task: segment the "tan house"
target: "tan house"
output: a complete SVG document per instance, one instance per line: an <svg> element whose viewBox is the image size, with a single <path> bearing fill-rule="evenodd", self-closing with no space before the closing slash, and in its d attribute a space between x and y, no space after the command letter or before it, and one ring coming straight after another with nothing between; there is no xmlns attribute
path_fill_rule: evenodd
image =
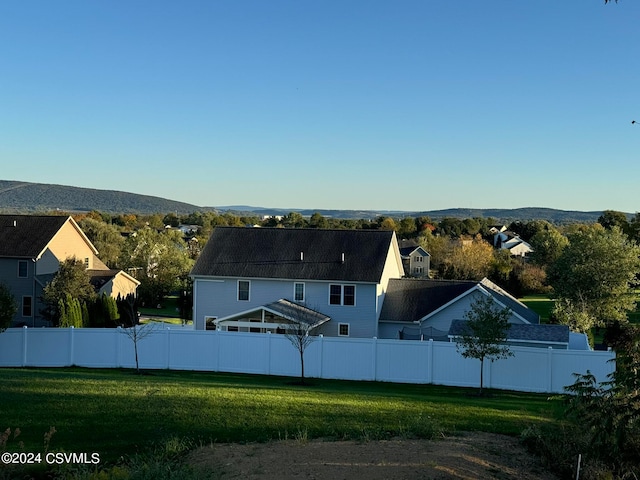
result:
<svg viewBox="0 0 640 480"><path fill-rule="evenodd" d="M124 272L109 269L98 257L98 252L71 216L20 215L0 215L0 282L4 283L12 292L18 304L18 310L14 319L13 325L46 326L47 322L40 312L43 307L41 299L44 288L58 270L61 263L73 257L83 262L98 293L104 292L114 297L136 292L139 282Z"/></svg>

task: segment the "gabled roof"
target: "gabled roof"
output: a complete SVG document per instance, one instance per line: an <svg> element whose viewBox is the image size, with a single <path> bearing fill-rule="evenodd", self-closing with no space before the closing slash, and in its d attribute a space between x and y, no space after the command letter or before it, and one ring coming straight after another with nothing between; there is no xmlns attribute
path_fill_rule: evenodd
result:
<svg viewBox="0 0 640 480"><path fill-rule="evenodd" d="M451 303L475 290L479 290L491 295L496 301L509 308L518 316L528 323L539 324L539 316L507 292L485 278L480 281L454 280L419 279L401 278L403 279L390 279L379 320L385 322L416 322L422 320Z"/></svg>
<svg viewBox="0 0 640 480"><path fill-rule="evenodd" d="M407 258L411 256L414 252L418 251L423 256L430 256L430 254L420 246L411 246L409 247L404 247L400 248L400 254L403 258Z"/></svg>
<svg viewBox="0 0 640 480"><path fill-rule="evenodd" d="M0 215L0 257L25 258L37 258L44 250L51 241L55 235L70 218L66 216L18 215Z"/></svg>
<svg viewBox="0 0 640 480"><path fill-rule="evenodd" d="M394 231L370 230L344 230L216 227L191 272L194 277L208 276L219 277L264 278L323 280L378 283L381 278L389 250L396 243Z"/></svg>
<svg viewBox="0 0 640 480"><path fill-rule="evenodd" d="M93 269L86 271L89 276L91 285L92 284L97 291L101 288L111 280L118 276L120 274L124 276L136 285L140 285L140 282L136 279L132 277L125 272L121 270L113 269Z"/></svg>
<svg viewBox="0 0 640 480"><path fill-rule="evenodd" d="M390 279L384 300L379 321L406 322L415 322L428 315L476 286L478 282L468 281L424 279L403 278L401 279Z"/></svg>
<svg viewBox="0 0 640 480"><path fill-rule="evenodd" d="M279 299L279 300L268 304L255 307L251 309L224 317L216 319L214 323L218 324L231 321L235 319L240 318L252 313L264 310L277 316L288 320L294 323L302 323L307 325L312 329L331 320L329 316L308 308L304 306L285 299ZM255 327L260 327L260 324L256 324Z"/></svg>
<svg viewBox="0 0 640 480"><path fill-rule="evenodd" d="M516 324L509 324L509 328L507 334L507 341L515 341L568 344L570 331L568 326L564 325L538 325ZM448 334L451 338L462 335L466 332L466 320L454 320L451 324Z"/></svg>

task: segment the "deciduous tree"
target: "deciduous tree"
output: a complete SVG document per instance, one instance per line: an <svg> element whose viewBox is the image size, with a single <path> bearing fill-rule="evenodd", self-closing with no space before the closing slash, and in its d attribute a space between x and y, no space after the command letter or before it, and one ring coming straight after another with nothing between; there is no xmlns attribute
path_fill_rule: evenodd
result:
<svg viewBox="0 0 640 480"><path fill-rule="evenodd" d="M480 360L480 396L483 392L483 369L485 358L492 361L513 356L509 346L504 344L506 340L511 312L507 307L500 309L491 297L478 296L471 305L470 310L465 313L464 332L455 339L457 349L466 358L472 358Z"/></svg>
<svg viewBox="0 0 640 480"><path fill-rule="evenodd" d="M601 225L597 224L577 231L569 236L569 243L555 263L548 269L548 280L555 292L557 300L555 314L559 319L584 333L594 326L603 326L612 321L626 321L627 313L635 308L635 298L630 284L640 269L640 248L623 234L618 226L606 231Z"/></svg>
<svg viewBox="0 0 640 480"><path fill-rule="evenodd" d="M95 288L90 284L90 279L83 262L74 258L70 258L60 264L57 272L51 281L44 287L43 294L43 299L47 308L45 314L54 325L59 325L61 311L59 307L67 302L67 298L76 299L81 304L82 302L91 303L96 297Z"/></svg>

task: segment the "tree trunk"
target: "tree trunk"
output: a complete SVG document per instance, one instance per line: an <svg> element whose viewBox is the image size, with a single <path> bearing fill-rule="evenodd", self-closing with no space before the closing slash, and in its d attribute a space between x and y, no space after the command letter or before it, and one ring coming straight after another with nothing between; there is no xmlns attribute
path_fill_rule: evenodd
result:
<svg viewBox="0 0 640 480"><path fill-rule="evenodd" d="M302 350L300 350L301 364L301 384L304 384L305 382L304 363L304 351Z"/></svg>
<svg viewBox="0 0 640 480"><path fill-rule="evenodd" d="M484 368L483 367L484 361L484 357L480 359L481 363L480 380L480 388L479 395L481 396L483 393L483 372Z"/></svg>

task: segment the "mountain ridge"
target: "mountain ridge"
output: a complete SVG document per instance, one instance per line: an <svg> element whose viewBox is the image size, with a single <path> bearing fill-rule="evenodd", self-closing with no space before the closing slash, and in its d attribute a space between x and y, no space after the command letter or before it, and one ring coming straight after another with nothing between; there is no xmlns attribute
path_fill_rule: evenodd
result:
<svg viewBox="0 0 640 480"><path fill-rule="evenodd" d="M571 211L540 207L527 207L508 209L497 209L453 208L447 209L412 211L394 210L356 210L279 208L257 207L242 205L211 207L205 207L155 196L127 192L60 185L7 180L0 180L0 213L28 213L32 214L55 211L84 212L95 210L106 213L161 214L169 213L186 214L201 211L227 212L243 215L285 215L293 211L298 212L304 216L309 216L316 212L328 217L347 219L371 219L381 216L401 217L406 216L427 216L434 219L447 217L462 218L482 217L504 222L517 220L526 221L543 219L556 223L587 222L596 222L602 211Z"/></svg>

